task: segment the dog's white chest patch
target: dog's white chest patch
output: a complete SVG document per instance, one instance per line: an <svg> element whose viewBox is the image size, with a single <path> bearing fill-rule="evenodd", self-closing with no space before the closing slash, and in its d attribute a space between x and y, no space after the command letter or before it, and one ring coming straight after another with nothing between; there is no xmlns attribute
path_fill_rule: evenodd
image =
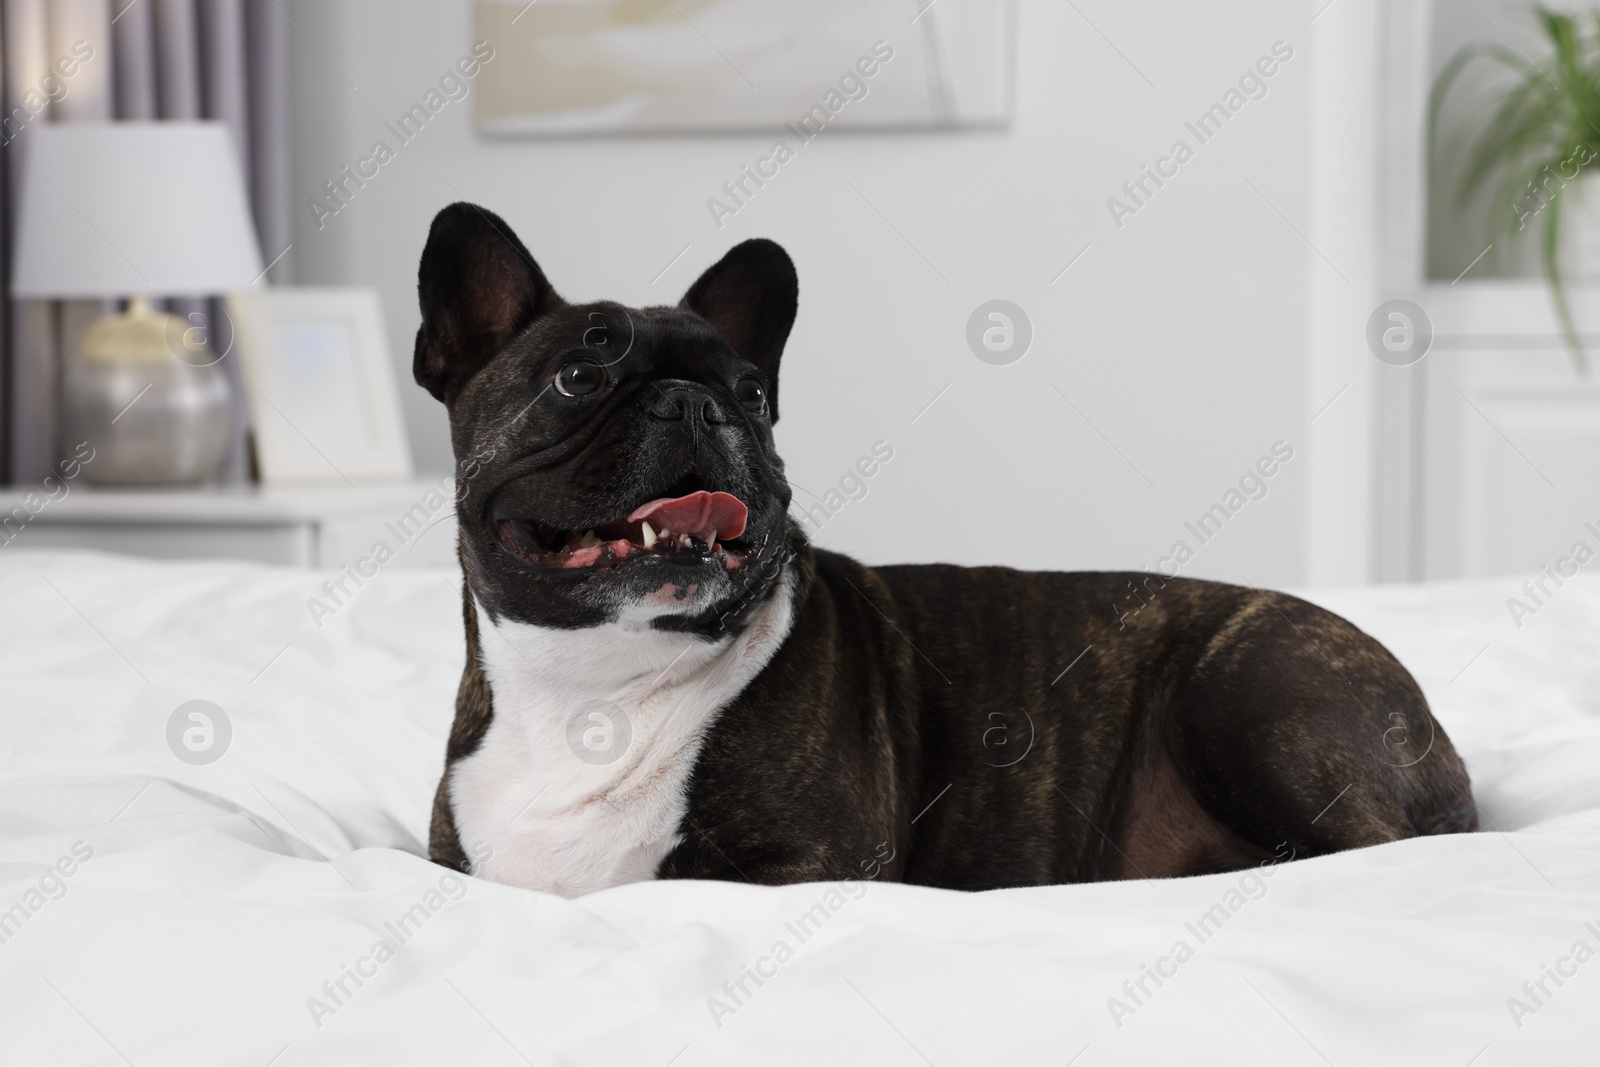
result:
<svg viewBox="0 0 1600 1067"><path fill-rule="evenodd" d="M788 634L792 621L792 583L786 575L770 600L756 609L742 634L715 642L649 629L648 620L580 630L546 629L503 619L494 624L478 605L480 659L492 692L493 718L478 749L450 768L450 789L457 832L465 853L477 859L476 873L491 879L570 897L616 885L653 878L661 861L681 839L689 779L706 732L716 716L765 665Z"/></svg>

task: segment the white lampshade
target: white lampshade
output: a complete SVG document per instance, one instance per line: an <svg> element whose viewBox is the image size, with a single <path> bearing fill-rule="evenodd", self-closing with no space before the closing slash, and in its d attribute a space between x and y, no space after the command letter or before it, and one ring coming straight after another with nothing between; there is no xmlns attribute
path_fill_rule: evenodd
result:
<svg viewBox="0 0 1600 1067"><path fill-rule="evenodd" d="M24 153L12 290L16 297L67 298L214 294L250 286L263 271L240 165L223 122L43 123L27 130Z"/></svg>

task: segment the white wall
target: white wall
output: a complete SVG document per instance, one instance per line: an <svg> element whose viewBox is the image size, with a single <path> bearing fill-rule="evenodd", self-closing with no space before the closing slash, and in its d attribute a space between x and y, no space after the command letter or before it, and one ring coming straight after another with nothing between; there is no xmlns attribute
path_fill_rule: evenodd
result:
<svg viewBox="0 0 1600 1067"><path fill-rule="evenodd" d="M781 241L798 263L802 311L786 353L779 441L802 504L821 494L880 438L896 455L816 539L874 562L941 560L1067 569L1153 566L1181 538L1199 550L1185 574L1283 585L1306 575L1307 272L1337 270L1308 249L1310 5L1236 0L1225 10L1184 0L1020 0L1016 124L1006 133L823 134L719 232L704 202L771 142L766 136L484 142L472 133L470 101L450 105L342 211L319 230L303 200L359 155L471 45L471 5L464 0L306 0L295 5L299 215L296 252L301 283L376 284L382 292L414 450L424 471L449 467L443 410L410 380L417 261L433 211L459 197L476 201L505 216L568 299L612 298L635 304L674 302L697 274L737 241L760 234ZM1135 216L1115 227L1105 201L1186 133L1183 124L1209 107L1278 39L1295 48L1294 58ZM1025 307L1036 329L1032 351L1010 368L980 364L964 343L966 318L979 303L999 296ZM1280 438L1298 453L1209 545L1184 529ZM1093 248L1057 283L1051 281L1086 244ZM651 281L688 244L691 250L655 284Z"/></svg>

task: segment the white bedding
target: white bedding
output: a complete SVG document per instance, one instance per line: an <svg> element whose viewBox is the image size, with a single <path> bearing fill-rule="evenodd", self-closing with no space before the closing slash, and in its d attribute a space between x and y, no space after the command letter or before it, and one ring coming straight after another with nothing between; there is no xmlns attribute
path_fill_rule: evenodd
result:
<svg viewBox="0 0 1600 1067"><path fill-rule="evenodd" d="M1388 644L1418 677L1471 772L1489 833L1412 841L1278 867L1260 882L1229 876L964 894L877 883L773 889L726 883L644 882L570 901L447 874L422 858L463 649L456 574L383 571L317 629L305 604L327 575L230 563L173 564L5 548L0 569L0 1064L351 1064L821 1064L1402 1063L1482 1066L1593 1058L1600 963L1571 956L1576 941L1600 949L1600 581L1571 580L1518 631L1504 606L1512 581L1313 593ZM192 767L167 748L167 718L194 698L222 706L234 733L220 761ZM1160 964L1170 976L1134 1000L1124 989L1183 940L1193 954ZM334 1000L323 989L356 966L372 975ZM1220 903L1204 943L1189 927ZM737 992L746 964L772 975ZM395 951L380 963L370 953L381 938ZM1558 986L1543 967L1575 972Z"/></svg>

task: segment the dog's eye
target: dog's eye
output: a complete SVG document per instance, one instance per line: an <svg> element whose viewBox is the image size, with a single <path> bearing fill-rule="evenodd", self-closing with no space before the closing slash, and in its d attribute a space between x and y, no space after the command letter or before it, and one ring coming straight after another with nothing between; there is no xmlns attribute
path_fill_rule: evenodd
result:
<svg viewBox="0 0 1600 1067"><path fill-rule="evenodd" d="M766 403L766 396L763 388L755 379L745 378L736 383L734 391L737 398L743 407L751 412L758 413L764 410Z"/></svg>
<svg viewBox="0 0 1600 1067"><path fill-rule="evenodd" d="M603 366L589 360L582 359L566 364L558 373L555 379L555 385L558 391L567 396L583 396L596 393L608 383L608 375Z"/></svg>

